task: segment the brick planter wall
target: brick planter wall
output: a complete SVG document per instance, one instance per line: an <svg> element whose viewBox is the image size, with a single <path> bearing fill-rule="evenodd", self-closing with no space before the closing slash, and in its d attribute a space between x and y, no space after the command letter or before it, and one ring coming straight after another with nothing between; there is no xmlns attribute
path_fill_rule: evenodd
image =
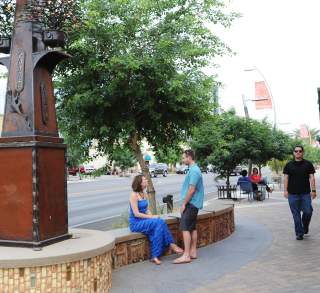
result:
<svg viewBox="0 0 320 293"><path fill-rule="evenodd" d="M207 211L202 211L198 216L197 228L198 234L198 247L203 247L224 239L231 235L235 231L234 210L233 206L228 206L230 207L207 208ZM116 243L113 255L113 268L118 268L130 264L146 260L150 257L149 241L145 236L139 233L130 233L128 229L121 229L113 232L116 239ZM174 238L178 245L183 246L182 235L179 229L179 215L169 217L165 217L168 226ZM169 250L166 254L170 254Z"/></svg>

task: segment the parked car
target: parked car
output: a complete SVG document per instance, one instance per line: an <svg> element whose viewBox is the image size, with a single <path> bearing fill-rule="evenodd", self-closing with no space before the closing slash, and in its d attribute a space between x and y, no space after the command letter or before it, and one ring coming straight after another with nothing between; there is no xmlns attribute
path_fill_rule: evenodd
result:
<svg viewBox="0 0 320 293"><path fill-rule="evenodd" d="M79 168L77 167L68 167L68 174L74 176L76 176L79 171Z"/></svg>
<svg viewBox="0 0 320 293"><path fill-rule="evenodd" d="M88 175L94 172L95 171L96 171L95 167L91 165L86 165L88 166L81 166L80 169L80 173L83 174Z"/></svg>
<svg viewBox="0 0 320 293"><path fill-rule="evenodd" d="M161 163L154 163L149 166L149 170L151 177L157 177L158 175L162 175L163 177L167 177L168 173L168 168L167 164Z"/></svg>
<svg viewBox="0 0 320 293"><path fill-rule="evenodd" d="M176 168L176 174L187 174L189 170L189 167L185 165L183 165Z"/></svg>

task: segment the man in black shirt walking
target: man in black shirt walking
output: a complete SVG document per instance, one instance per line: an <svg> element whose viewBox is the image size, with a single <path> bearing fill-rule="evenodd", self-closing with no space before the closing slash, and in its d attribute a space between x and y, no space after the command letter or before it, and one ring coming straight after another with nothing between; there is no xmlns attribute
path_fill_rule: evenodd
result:
<svg viewBox="0 0 320 293"><path fill-rule="evenodd" d="M284 197L288 199L288 200L293 217L295 226L296 238L298 240L303 240L303 236L309 232L309 226L311 219L313 210L312 205L312 199L316 199L315 175L315 169L311 162L304 159L304 148L301 146L296 146L294 150L294 160L290 161L285 167L283 172L285 176L284 183ZM301 212L303 213L301 218Z"/></svg>

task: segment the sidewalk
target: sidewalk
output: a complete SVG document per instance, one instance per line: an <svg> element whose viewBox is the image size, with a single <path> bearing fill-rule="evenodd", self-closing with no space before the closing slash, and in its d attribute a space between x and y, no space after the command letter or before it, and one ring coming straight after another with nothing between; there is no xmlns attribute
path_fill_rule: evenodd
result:
<svg viewBox="0 0 320 293"><path fill-rule="evenodd" d="M199 250L199 259L190 264L184 265L172 265L173 256L164 258L162 266L156 266L149 262L141 263L122 268L114 272L112 293L123 292L138 293L163 293L183 293L188 292L205 293L214 292L251 293L278 292L285 293L293 292L316 293L320 292L320 254L319 250L320 242L320 226L316 224L320 221L319 201L314 201L314 213L309 236L303 241L296 241L293 229L293 224L288 205L280 193L274 193L271 197L262 203L258 202L250 203L243 201L236 205L236 232L226 240Z"/></svg>

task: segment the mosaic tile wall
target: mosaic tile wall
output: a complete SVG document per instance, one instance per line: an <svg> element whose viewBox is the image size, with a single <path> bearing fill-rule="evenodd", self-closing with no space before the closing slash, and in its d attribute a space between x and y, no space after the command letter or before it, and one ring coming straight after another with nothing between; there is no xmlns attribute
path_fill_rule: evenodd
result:
<svg viewBox="0 0 320 293"><path fill-rule="evenodd" d="M234 208L229 208L224 211L217 213L219 214L208 213L199 217L197 224L198 238L198 247L202 247L224 239L231 235L235 231L234 212ZM117 243L113 255L113 266L115 269L126 265L142 261L149 259L150 251L149 246L149 242L146 237L140 238L138 239L131 239ZM177 244L181 246L183 245L182 235L179 229L179 225L178 221L169 221L168 226ZM169 254L169 251L165 254Z"/></svg>
<svg viewBox="0 0 320 293"><path fill-rule="evenodd" d="M97 293L106 293L110 291L112 279L111 277L112 271L112 251L106 252L106 254L89 259L63 264L54 265L42 267L10 269L0 269L0 292L3 293Z"/></svg>

